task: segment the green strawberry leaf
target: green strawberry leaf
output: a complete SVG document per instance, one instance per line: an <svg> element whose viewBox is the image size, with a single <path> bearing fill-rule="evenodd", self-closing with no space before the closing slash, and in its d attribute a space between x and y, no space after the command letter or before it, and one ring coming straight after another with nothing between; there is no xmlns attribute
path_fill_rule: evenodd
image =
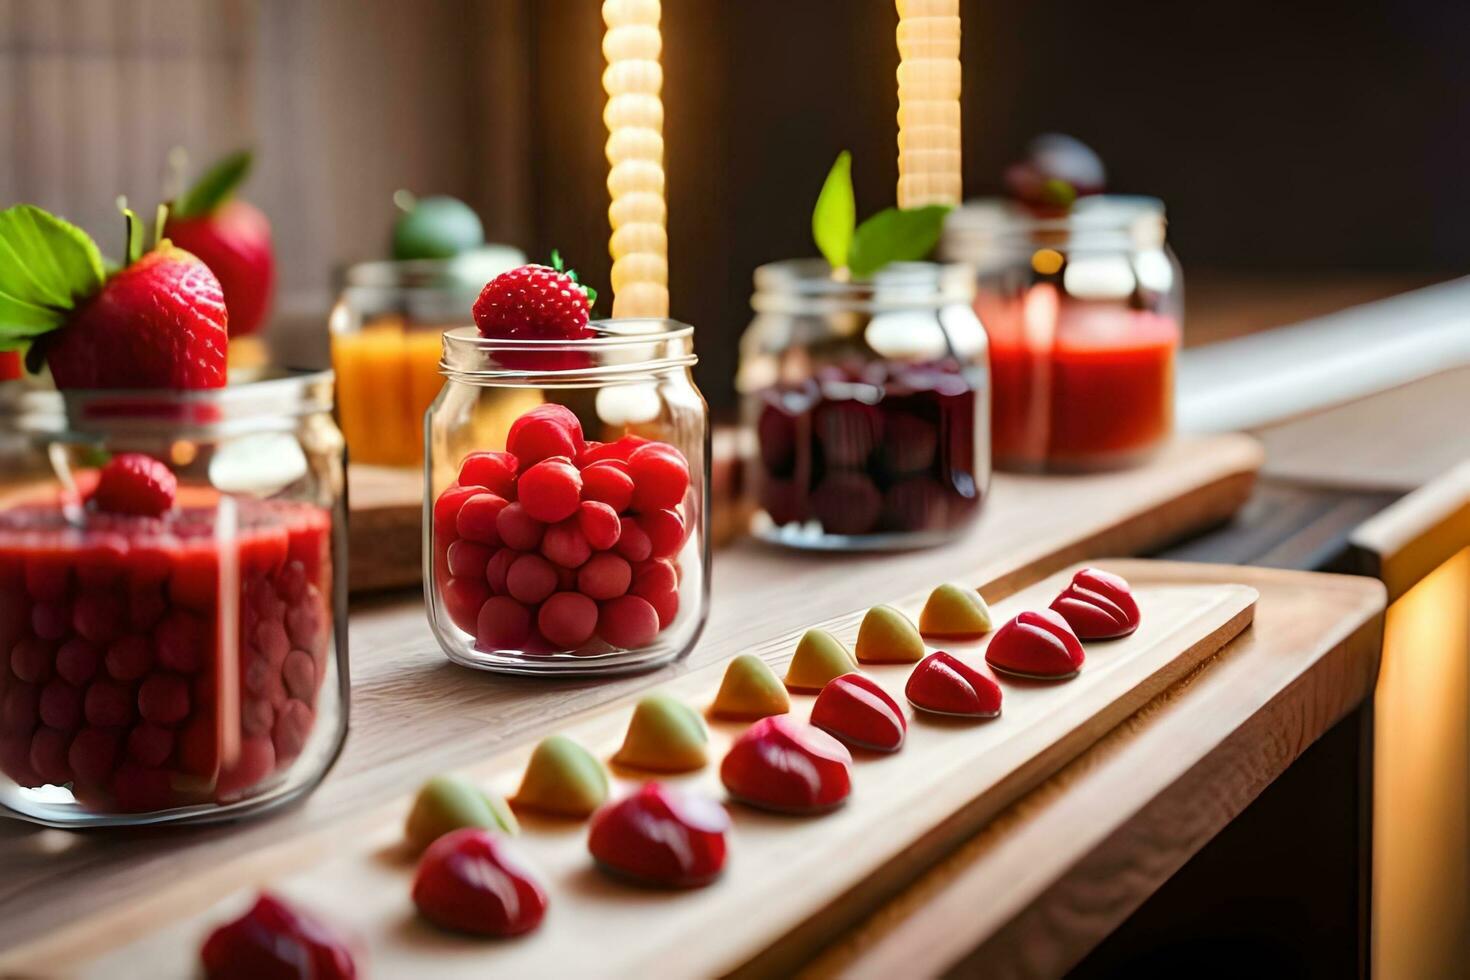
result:
<svg viewBox="0 0 1470 980"><path fill-rule="evenodd" d="M558 249L552 249L551 254L552 268L556 271L564 274L583 291L587 298L589 309L595 304L598 293L594 288L580 281L578 273L573 269L568 269Z"/></svg>
<svg viewBox="0 0 1470 980"><path fill-rule="evenodd" d="M102 287L105 277L102 257L95 243L83 230L32 205L17 205L0 212L0 349L19 349L33 338L60 327L74 308Z"/></svg>
<svg viewBox="0 0 1470 980"><path fill-rule="evenodd" d="M834 270L849 266L856 222L855 197L851 175L851 153L844 150L838 156L824 182L812 214L811 225L814 242Z"/></svg>
<svg viewBox="0 0 1470 980"><path fill-rule="evenodd" d="M252 164L251 151L242 150L225 157L204 173L196 183L175 200L172 209L173 216L181 219L190 218L211 212L225 202L238 188L248 175Z"/></svg>
<svg viewBox="0 0 1470 980"><path fill-rule="evenodd" d="M855 278L867 278L891 262L920 260L927 256L938 241L949 206L932 205L914 209L887 208L870 217L856 228L848 254L848 267Z"/></svg>

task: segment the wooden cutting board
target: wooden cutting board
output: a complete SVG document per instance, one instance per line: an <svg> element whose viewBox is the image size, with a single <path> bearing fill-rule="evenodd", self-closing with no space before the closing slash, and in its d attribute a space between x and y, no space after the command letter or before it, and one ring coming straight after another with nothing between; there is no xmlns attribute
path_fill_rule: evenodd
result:
<svg viewBox="0 0 1470 980"><path fill-rule="evenodd" d="M989 722L912 718L908 742L896 756L855 758L853 798L837 812L816 818L777 817L732 805L731 859L723 879L707 889L676 893L629 889L595 873L585 852L585 824L525 819L518 848L546 879L553 906L541 931L519 941L495 944L444 935L417 920L407 896L412 865L399 844L406 797L325 832L285 841L193 880L171 883L146 905L91 916L0 959L0 969L77 968L90 975L112 977L186 974L191 969L199 938L211 924L237 914L262 882L364 936L370 947L371 970L378 975L517 976L568 974L684 976L722 973L777 950L810 919L859 911L916 874L1226 644L1250 623L1257 594L1250 586L1192 580L1186 565L1128 564L1143 614L1143 627L1131 638L1087 645L1088 661L1078 678L1057 685L1006 681L1003 715ZM605 758L617 750L634 698L627 698L568 719L562 729ZM522 744L464 772L508 794L513 790L531 746ZM997 621L1046 604L1071 575L1071 568L997 604ZM718 663L670 682L665 688L702 709L711 699L725 668ZM798 637L795 633L771 638L753 651L782 670ZM863 668L900 700L910 667L884 665ZM722 797L715 763L674 783ZM711 724L711 759L719 760L743 724ZM849 644L855 637L861 611L822 623ZM944 646L975 664L983 661L984 640ZM895 603L915 618L928 590ZM792 715L805 719L813 698L795 696ZM615 779L615 794L627 791L637 780Z"/></svg>

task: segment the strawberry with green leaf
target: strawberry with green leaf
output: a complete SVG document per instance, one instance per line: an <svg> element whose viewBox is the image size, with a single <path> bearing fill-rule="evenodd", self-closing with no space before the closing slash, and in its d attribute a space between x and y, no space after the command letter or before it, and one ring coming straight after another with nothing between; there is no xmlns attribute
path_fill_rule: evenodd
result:
<svg viewBox="0 0 1470 980"><path fill-rule="evenodd" d="M843 151L833 165L820 192L812 216L812 229L814 241L839 278L868 279L889 263L921 260L930 253L939 239L949 207L934 205L911 209L887 208L857 224L850 152Z"/></svg>
<svg viewBox="0 0 1470 980"><path fill-rule="evenodd" d="M123 209L129 227L125 265L109 274L96 243L81 229L35 206L17 205L0 212L0 350L28 350L27 363L36 371L44 360L60 389L143 388L186 389L221 387L226 381L227 315L220 282L201 260L156 235L154 249L143 252L143 230L134 212Z"/></svg>
<svg viewBox="0 0 1470 980"><path fill-rule="evenodd" d="M235 195L251 170L252 156L247 150L228 155L207 171L191 188L172 202L164 234L176 245L203 260L220 280L229 314L229 332L232 337L245 336L259 330L268 315L274 290L275 263L269 219L259 209Z"/></svg>

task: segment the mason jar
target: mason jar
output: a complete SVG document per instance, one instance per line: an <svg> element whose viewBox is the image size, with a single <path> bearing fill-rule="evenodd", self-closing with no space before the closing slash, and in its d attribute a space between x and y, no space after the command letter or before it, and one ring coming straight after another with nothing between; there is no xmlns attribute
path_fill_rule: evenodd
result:
<svg viewBox="0 0 1470 980"><path fill-rule="evenodd" d="M445 383L426 416L424 579L429 622L442 650L455 663L484 670L521 674L590 675L649 669L686 655L698 638L708 613L710 554L708 534L709 433L707 405L693 382L693 328L670 320L625 318L591 322L592 336L577 341L484 339L471 327L444 333L441 369Z"/></svg>
<svg viewBox="0 0 1470 980"><path fill-rule="evenodd" d="M754 319L742 337L737 385L749 438L745 483L754 497L753 533L766 541L794 547L831 550L908 548L946 543L977 518L990 482L989 391L986 336L974 312L974 273L963 265L892 263L869 280L853 282L835 280L825 260L778 261L755 270Z"/></svg>
<svg viewBox="0 0 1470 980"><path fill-rule="evenodd" d="M471 324L470 310L485 282L504 271L524 263L524 254L508 246L487 246L454 260L374 261L351 266L345 271L342 290L329 318L332 360L337 382L337 415L354 463L417 467L423 459L423 415L441 387L438 367L443 331Z"/></svg>
<svg viewBox="0 0 1470 980"><path fill-rule="evenodd" d="M1173 428L1175 356L1181 340L1183 272L1167 242L1163 203L1147 197L1098 196L1081 198L1066 215L1039 215L1010 201L981 199L950 214L941 245L943 254L976 267L976 310L989 336L993 390L992 445L997 467L1022 471L1089 471L1133 465L1147 458L1171 437Z"/></svg>
<svg viewBox="0 0 1470 980"><path fill-rule="evenodd" d="M336 759L347 731L348 710L343 443L331 416L332 376L328 373L291 374L205 391L26 391L14 416L29 461L25 477L0 489L0 805L9 816L60 827L214 820L258 811L295 798L318 784ZM164 464L177 478L177 491L160 516L137 516L93 499L102 467L121 453L142 453Z"/></svg>

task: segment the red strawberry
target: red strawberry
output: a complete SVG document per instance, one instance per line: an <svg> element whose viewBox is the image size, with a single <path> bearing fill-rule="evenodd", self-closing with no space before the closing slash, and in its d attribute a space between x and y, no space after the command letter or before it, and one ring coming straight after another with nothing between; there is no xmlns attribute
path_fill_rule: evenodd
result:
<svg viewBox="0 0 1470 980"><path fill-rule="evenodd" d="M554 267L530 264L509 270L488 282L473 306L473 316L482 336L501 339L575 340L590 337L589 312L596 293L578 282L575 272L563 271L559 256L553 253Z"/></svg>
<svg viewBox="0 0 1470 980"><path fill-rule="evenodd" d="M226 382L227 314L219 281L202 261L166 241L109 279L99 292L78 309L46 348L46 358L58 388L155 388L188 389L222 387Z"/></svg>
<svg viewBox="0 0 1470 980"><path fill-rule="evenodd" d="M157 517L172 508L177 490L177 479L164 463L147 455L138 453L124 453L113 458L100 472L96 488L91 499L99 510L110 513Z"/></svg>
<svg viewBox="0 0 1470 980"><path fill-rule="evenodd" d="M542 887L521 865L497 834L478 828L465 828L443 835L430 846L421 859L412 887L412 898L420 913L441 928L478 935L505 937L529 932L539 925L546 911L547 897Z"/></svg>
<svg viewBox="0 0 1470 980"><path fill-rule="evenodd" d="M219 280L228 312L229 336L236 337L253 333L263 324L271 304L275 275L275 266L270 223L264 213L250 203L236 199L227 201L210 212L191 217L171 216L165 227L165 235L179 247L192 253L205 263Z"/></svg>

